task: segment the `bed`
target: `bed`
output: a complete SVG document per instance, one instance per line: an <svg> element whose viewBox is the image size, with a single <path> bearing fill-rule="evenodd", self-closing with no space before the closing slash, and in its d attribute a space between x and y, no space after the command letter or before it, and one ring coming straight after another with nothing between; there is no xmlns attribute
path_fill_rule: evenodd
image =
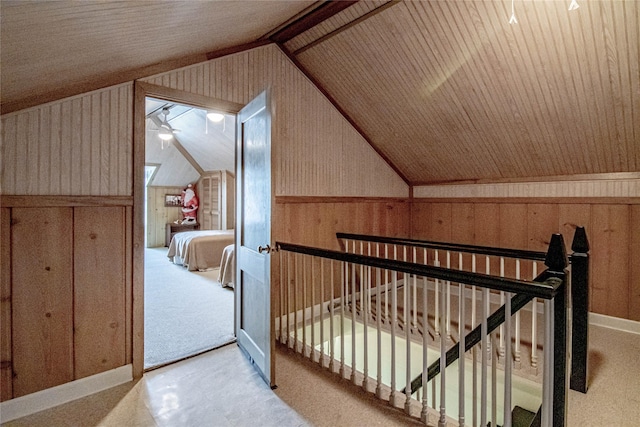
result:
<svg viewBox="0 0 640 427"><path fill-rule="evenodd" d="M220 267L218 281L223 287L227 287L234 288L235 274L234 246L233 244L224 248L220 264Z"/></svg>
<svg viewBox="0 0 640 427"><path fill-rule="evenodd" d="M176 233L170 243L167 255L170 261L176 264L185 266L189 271L204 270L220 266L223 252L226 247L234 243L234 230L197 230Z"/></svg>

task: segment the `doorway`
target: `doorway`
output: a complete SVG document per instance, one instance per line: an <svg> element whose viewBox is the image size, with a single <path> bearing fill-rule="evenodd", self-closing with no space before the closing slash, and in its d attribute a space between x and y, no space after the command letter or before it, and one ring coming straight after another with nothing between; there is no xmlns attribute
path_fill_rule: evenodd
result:
<svg viewBox="0 0 640 427"><path fill-rule="evenodd" d="M143 370L151 369L189 357L234 341L234 290L220 283L219 267L221 258L215 263L190 268L188 260L180 257L167 258L171 240L177 232L206 232L212 230L229 230L233 237L234 221L235 123L236 115L226 102L221 107L213 100L192 99L190 94L175 98L175 90L171 97L145 96L144 159L145 170L153 173L145 172L143 214L144 251L143 290L144 305L143 320ZM198 202L196 211L184 205L185 190L193 190Z"/></svg>

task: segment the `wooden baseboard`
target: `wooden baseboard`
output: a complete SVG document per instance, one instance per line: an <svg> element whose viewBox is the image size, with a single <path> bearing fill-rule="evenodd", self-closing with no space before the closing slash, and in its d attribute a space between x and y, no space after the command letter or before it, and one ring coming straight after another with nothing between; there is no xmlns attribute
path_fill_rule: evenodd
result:
<svg viewBox="0 0 640 427"><path fill-rule="evenodd" d="M118 368L37 392L31 394L6 401L0 403L0 423L5 423L26 416L99 392L133 380L132 369L132 365L130 364Z"/></svg>

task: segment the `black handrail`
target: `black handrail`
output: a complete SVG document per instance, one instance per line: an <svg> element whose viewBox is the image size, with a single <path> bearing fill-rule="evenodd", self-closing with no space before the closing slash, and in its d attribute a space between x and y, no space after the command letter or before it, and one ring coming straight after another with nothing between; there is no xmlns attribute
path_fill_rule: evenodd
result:
<svg viewBox="0 0 640 427"><path fill-rule="evenodd" d="M412 239L406 238L398 238L345 233L339 232L335 234L338 239L360 240L380 243L393 244L412 246L430 249L436 249L447 250L466 253L474 253L482 255L500 256L508 258L516 258L530 260L541 261L545 260L546 253L544 252L514 249L498 248L483 246L452 243Z"/></svg>
<svg viewBox="0 0 640 427"><path fill-rule="evenodd" d="M505 322L506 312L505 305L503 305L487 318L487 336L499 327ZM470 350L481 341L481 331L482 325L479 325L470 332L464 338L465 352ZM511 299L512 315L526 306L533 298L532 296L523 294L516 294ZM536 282L548 282L557 287L562 284L562 279L547 271L545 271L534 280ZM446 353L445 359L447 368L460 357L458 345L453 345ZM440 358L429 366L427 371L428 373L427 382L431 381L434 377L440 373ZM422 375L418 375L411 383L411 394L414 394L418 389L422 387ZM401 393L406 393L406 387Z"/></svg>
<svg viewBox="0 0 640 427"><path fill-rule="evenodd" d="M368 266L395 271L452 282L470 284L495 290L514 293L522 293L536 298L551 299L555 297L558 290L558 285L546 282L541 283L507 278L470 272L400 261L323 249L288 243L276 242L276 247L281 250Z"/></svg>
<svg viewBox="0 0 640 427"><path fill-rule="evenodd" d="M419 264L323 249L279 242L276 242L276 249L315 256L401 272L453 282L475 285L487 288L516 294L512 299L512 314L518 311L533 298L555 299L557 306L554 312L555 331L554 336L554 380L553 425L561 426L565 425L564 414L566 398L565 378L566 374L566 317L565 284L568 261L562 235L553 234L548 251L542 258L548 269L535 279L544 279L543 283L535 281L530 282ZM465 352L478 343L481 338L480 325L465 337ZM491 332L505 321L505 310L503 306L486 320L491 322ZM446 352L445 362L447 367L460 357L458 345ZM439 373L439 360L428 368L428 376L429 380ZM411 382L412 394L415 386L417 390L422 384L422 374ZM452 245L451 246L471 248L471 245ZM337 233L339 237L356 236ZM404 239L405 243L410 239Z"/></svg>

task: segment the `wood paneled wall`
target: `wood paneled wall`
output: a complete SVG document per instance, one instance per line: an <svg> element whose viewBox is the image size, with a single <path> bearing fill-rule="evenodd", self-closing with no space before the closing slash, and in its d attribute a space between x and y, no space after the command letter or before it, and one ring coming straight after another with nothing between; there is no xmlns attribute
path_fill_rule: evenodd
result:
<svg viewBox="0 0 640 427"><path fill-rule="evenodd" d="M244 104L269 87L273 101L272 122L272 167L275 184L275 196L355 196L378 197L408 197L408 186L393 170L351 126L323 95L274 44L247 51L148 78L145 82L208 97Z"/></svg>
<svg viewBox="0 0 640 427"><path fill-rule="evenodd" d="M370 234L403 237L409 237L411 232L410 223L410 204L408 199L361 198L327 198L305 197L276 197L275 215L279 218L275 233L274 240L335 250L341 249L336 238L336 232Z"/></svg>
<svg viewBox="0 0 640 427"><path fill-rule="evenodd" d="M1 116L2 139L1 150L2 160L1 193L7 195L42 195L111 196L132 194L132 119L133 85L130 83Z"/></svg>
<svg viewBox="0 0 640 427"><path fill-rule="evenodd" d="M2 400L18 397L131 363L131 263L127 261L131 255L131 208L124 206L39 206L36 198L31 200L32 206L2 207L1 269L2 273L2 385Z"/></svg>
<svg viewBox="0 0 640 427"><path fill-rule="evenodd" d="M603 199L476 199L415 199L412 204L411 215L411 236L415 238L542 251L546 251L552 233L562 233L569 254L575 226L585 226L590 245L591 267L590 311L611 316L640 321L640 258L637 251L640 246L640 205Z"/></svg>
<svg viewBox="0 0 640 427"><path fill-rule="evenodd" d="M180 207L166 207L164 204L166 194L180 194L185 187L147 187L147 204L146 233L146 247L161 247L165 245L166 229L166 224L178 220L182 219L182 213Z"/></svg>

